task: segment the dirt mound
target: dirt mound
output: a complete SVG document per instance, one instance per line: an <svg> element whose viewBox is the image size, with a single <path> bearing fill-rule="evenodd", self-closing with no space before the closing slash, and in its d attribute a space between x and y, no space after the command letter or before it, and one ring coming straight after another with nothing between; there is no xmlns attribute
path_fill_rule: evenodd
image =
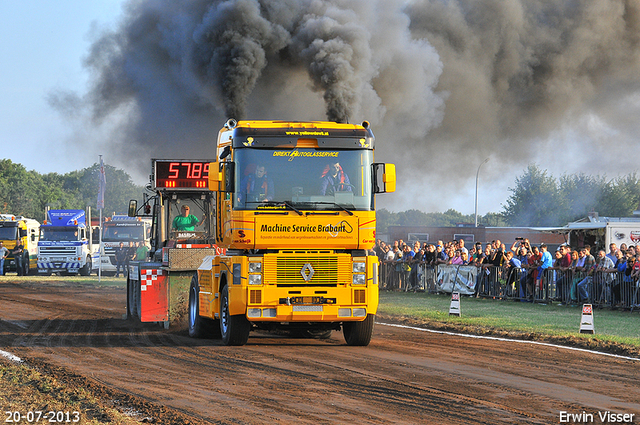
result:
<svg viewBox="0 0 640 425"><path fill-rule="evenodd" d="M188 424L199 425L209 424L212 422L194 420L193 416L189 416L173 409L158 405L131 394L106 386L95 380L80 375L71 371L67 368L53 365L45 360L36 358L23 359L27 365L34 368L44 375L52 378L70 388L82 388L87 391L105 407L115 409L139 422L148 423L155 423L173 425L184 425ZM114 418L109 417L108 410L100 408L93 412L84 410L83 414L102 423L112 422Z"/></svg>

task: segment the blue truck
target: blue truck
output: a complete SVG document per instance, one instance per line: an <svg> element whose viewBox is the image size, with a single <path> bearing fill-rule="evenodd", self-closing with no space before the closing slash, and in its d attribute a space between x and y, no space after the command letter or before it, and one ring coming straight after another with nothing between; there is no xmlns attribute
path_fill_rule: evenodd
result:
<svg viewBox="0 0 640 425"><path fill-rule="evenodd" d="M47 218L40 227L40 238L38 242L38 255L37 259L38 273L46 275L57 273L69 275L76 274L87 276L98 267L99 253L99 242L96 237L99 233L99 226L93 227L86 216L91 214L79 209L53 209L47 211Z"/></svg>

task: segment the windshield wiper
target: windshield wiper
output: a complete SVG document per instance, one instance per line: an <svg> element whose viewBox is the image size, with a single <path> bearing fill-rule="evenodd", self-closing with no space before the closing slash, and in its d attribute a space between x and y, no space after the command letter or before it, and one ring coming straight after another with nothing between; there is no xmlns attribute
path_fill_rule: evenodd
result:
<svg viewBox="0 0 640 425"><path fill-rule="evenodd" d="M312 203L317 205L321 204L328 205L332 205L336 206L346 212L351 216L355 215L354 214L354 213L342 205L334 202L314 202ZM314 214L312 213L306 213L309 214Z"/></svg>
<svg viewBox="0 0 640 425"><path fill-rule="evenodd" d="M303 214L300 210L295 207L290 203L287 201L284 201L278 205L283 205L288 207L297 213L302 216Z"/></svg>

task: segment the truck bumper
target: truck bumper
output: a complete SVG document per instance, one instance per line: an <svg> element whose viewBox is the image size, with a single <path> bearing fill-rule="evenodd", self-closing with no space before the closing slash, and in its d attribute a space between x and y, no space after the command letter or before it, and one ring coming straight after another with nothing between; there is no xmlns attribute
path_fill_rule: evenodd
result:
<svg viewBox="0 0 640 425"><path fill-rule="evenodd" d="M361 321L365 319L368 314L376 314L378 302L378 285L372 285L368 287L355 287L349 286L324 290L324 288L316 288L310 291L296 291L292 294L286 289L272 287L256 288L247 288L247 318L251 321L300 322L328 322Z"/></svg>

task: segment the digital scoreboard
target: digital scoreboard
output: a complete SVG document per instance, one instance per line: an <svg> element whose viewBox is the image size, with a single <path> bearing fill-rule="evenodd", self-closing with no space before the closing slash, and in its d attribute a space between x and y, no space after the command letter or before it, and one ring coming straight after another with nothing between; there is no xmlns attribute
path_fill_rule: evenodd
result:
<svg viewBox="0 0 640 425"><path fill-rule="evenodd" d="M208 181L209 165L212 160L199 161L193 160L153 160L154 180L156 189L179 190L185 190L204 189L208 188Z"/></svg>

